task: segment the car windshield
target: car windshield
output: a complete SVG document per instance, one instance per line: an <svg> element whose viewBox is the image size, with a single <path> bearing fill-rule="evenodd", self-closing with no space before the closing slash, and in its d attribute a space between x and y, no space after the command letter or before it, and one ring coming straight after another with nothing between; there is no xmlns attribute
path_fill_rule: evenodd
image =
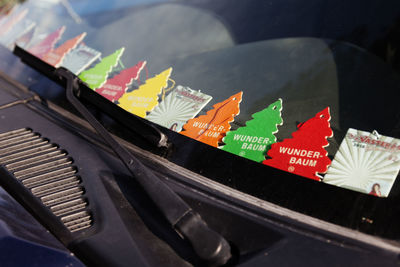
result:
<svg viewBox="0 0 400 267"><path fill-rule="evenodd" d="M249 0L243 1L221 0L100 0L45 0L3 1L0 5L1 70L44 98L67 108L63 89L36 72L27 70L7 49L12 50L16 44L54 67L64 67L72 71L95 92L119 107L154 124L167 135L174 148L161 156L172 162L230 187L264 200L332 222L391 238L399 234L385 228L388 218L398 214L399 183L396 179L400 168L400 128L398 102L400 86L400 2L395 0L381 1L343 1ZM107 117L103 121L112 132L140 146L120 125ZM360 219L372 216L378 221L372 225Z"/></svg>

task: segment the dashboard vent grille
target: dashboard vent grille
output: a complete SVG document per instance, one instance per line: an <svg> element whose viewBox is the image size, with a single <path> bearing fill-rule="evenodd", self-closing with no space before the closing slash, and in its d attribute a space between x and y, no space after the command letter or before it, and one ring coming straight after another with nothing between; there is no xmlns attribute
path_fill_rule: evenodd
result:
<svg viewBox="0 0 400 267"><path fill-rule="evenodd" d="M81 180L77 173L77 168L73 165L73 161L64 150L60 149L57 145L50 143L50 141L29 129L20 129L0 134L0 164L4 166L10 172L35 196L56 215L71 232L76 232L87 228L92 225L92 218L88 210L88 201L84 198L85 190L81 184Z"/></svg>

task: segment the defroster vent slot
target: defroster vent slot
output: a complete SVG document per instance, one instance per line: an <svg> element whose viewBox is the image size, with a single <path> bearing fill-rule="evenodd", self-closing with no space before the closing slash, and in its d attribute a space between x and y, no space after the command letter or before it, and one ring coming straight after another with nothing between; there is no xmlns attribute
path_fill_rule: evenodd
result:
<svg viewBox="0 0 400 267"><path fill-rule="evenodd" d="M67 229L71 232L76 232L88 228L92 225L92 217L88 207L88 203L85 197L85 190L77 173L77 168L73 165L73 161L66 151L61 149L56 145L51 143L46 139L29 129L24 128L0 134L0 163L22 183L35 197L39 198L43 205L50 209L53 214L58 217Z"/></svg>

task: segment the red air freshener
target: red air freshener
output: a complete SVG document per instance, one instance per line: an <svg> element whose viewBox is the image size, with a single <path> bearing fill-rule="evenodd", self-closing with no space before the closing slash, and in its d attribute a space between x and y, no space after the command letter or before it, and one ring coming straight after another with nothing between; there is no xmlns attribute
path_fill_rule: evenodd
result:
<svg viewBox="0 0 400 267"><path fill-rule="evenodd" d="M146 61L139 61L136 65L130 68L123 70L112 78L106 81L106 82L102 87L95 90L96 92L100 94L104 97L113 102L119 100L126 91L129 85L132 84L133 80L138 80L141 71L144 67L146 65Z"/></svg>
<svg viewBox="0 0 400 267"><path fill-rule="evenodd" d="M263 164L300 175L315 180L320 180L318 173L325 173L331 161L327 156L327 151L323 148L329 145L327 138L333 136L333 133L330 127L330 119L329 106L327 108L316 114L316 116L303 123L298 125L298 130L292 134L293 138L286 139L282 142L272 144L271 148L268 152L268 156L272 159L263 160Z"/></svg>

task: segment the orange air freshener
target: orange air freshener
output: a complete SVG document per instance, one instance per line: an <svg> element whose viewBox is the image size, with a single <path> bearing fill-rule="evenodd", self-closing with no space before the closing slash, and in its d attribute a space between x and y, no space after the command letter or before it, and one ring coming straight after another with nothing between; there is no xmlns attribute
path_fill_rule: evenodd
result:
<svg viewBox="0 0 400 267"><path fill-rule="evenodd" d="M81 34L71 39L70 39L55 49L52 50L43 56L43 60L47 62L49 64L57 68L58 67L60 66L62 62L66 55L67 54L73 49L83 40L86 35L86 32L85 32Z"/></svg>
<svg viewBox="0 0 400 267"><path fill-rule="evenodd" d="M231 128L230 124L234 119L234 117L238 115L240 111L239 107L242 97L243 92L240 92L219 103L214 105L212 110L208 111L206 115L203 115L193 119L190 119L183 127L184 130L179 133L212 146L217 147L222 140L226 133Z"/></svg>

